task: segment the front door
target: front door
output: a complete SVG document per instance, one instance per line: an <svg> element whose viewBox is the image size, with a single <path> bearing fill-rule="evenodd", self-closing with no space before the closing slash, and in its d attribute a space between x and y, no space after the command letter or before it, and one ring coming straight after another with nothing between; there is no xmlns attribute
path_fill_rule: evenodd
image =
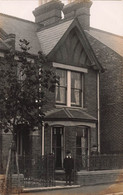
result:
<svg viewBox="0 0 123 195"><path fill-rule="evenodd" d="M54 152L55 158L55 168L57 169L61 169L62 167L63 156L62 158L63 154L63 127L55 127L54 126L53 131L52 140L53 138L52 143L53 143L52 146L52 151Z"/></svg>

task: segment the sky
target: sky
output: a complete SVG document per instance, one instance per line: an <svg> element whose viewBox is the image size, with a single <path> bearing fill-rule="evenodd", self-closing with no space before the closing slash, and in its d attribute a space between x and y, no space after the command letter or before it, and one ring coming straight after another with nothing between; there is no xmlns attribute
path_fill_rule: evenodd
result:
<svg viewBox="0 0 123 195"><path fill-rule="evenodd" d="M91 7L91 16L90 20L91 26L92 27L107 31L118 35L123 36L123 0L104 0L100 1L96 0L93 0L93 3ZM0 0L0 13L4 13L5 14L14 16L25 19L29 20L34 21L34 17L32 13L33 10L37 7L38 7L38 0ZM62 0L63 3L66 3L66 0Z"/></svg>

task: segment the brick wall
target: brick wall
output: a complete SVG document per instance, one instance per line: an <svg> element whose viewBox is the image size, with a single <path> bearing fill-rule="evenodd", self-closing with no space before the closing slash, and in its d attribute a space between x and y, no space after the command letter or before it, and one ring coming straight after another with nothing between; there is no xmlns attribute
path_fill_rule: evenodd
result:
<svg viewBox="0 0 123 195"><path fill-rule="evenodd" d="M102 65L105 70L105 72L100 75L100 100L101 108L100 106L101 114L101 152L104 153L122 153L123 151L123 99L123 58L118 54L97 40L90 36L88 36L90 42L99 61Z"/></svg>
<svg viewBox="0 0 123 195"><path fill-rule="evenodd" d="M55 106L55 93L50 92L46 92L46 95L48 99L48 102L45 104L43 110L44 108L44 112L47 111L52 110Z"/></svg>
<svg viewBox="0 0 123 195"><path fill-rule="evenodd" d="M96 71L92 70L93 69L88 69L88 73L86 74L85 74L84 78L85 76L84 85L84 92L85 90L84 97L84 107L87 108L87 112L94 117L97 118L97 75Z"/></svg>
<svg viewBox="0 0 123 195"><path fill-rule="evenodd" d="M116 183L117 180L118 182L118 177L120 173L120 170L112 171L114 170L106 171L102 170L104 171L88 172L85 173L81 171L77 173L77 184L88 186L89 185L105 184L110 183ZM122 173L122 177L123 179L123 175ZM121 182L123 180L122 178Z"/></svg>
<svg viewBox="0 0 123 195"><path fill-rule="evenodd" d="M8 133L3 133L2 136L2 153L4 156L8 156L9 149L11 145L12 139L12 134Z"/></svg>
<svg viewBox="0 0 123 195"><path fill-rule="evenodd" d="M32 151L32 155L40 155L41 153L41 138L38 130L36 131L32 133L31 132L30 138L30 142L31 142L30 146L31 146L30 150Z"/></svg>
<svg viewBox="0 0 123 195"><path fill-rule="evenodd" d="M45 131L44 138L45 138L44 142L45 150L45 154L47 154L51 153L51 127L47 127L46 129L45 127Z"/></svg>
<svg viewBox="0 0 123 195"><path fill-rule="evenodd" d="M0 128L0 157L1 159L2 151L2 135L1 126Z"/></svg>
<svg viewBox="0 0 123 195"><path fill-rule="evenodd" d="M2 145L1 143L2 147L2 159L3 157L2 162L2 168L4 172L5 172L8 159L9 150L11 145L12 138L12 134L9 133L5 134L7 133L2 133Z"/></svg>
<svg viewBox="0 0 123 195"><path fill-rule="evenodd" d="M65 127L65 151L69 150L69 152L70 150L73 156L75 155L76 141L76 128L74 127Z"/></svg>
<svg viewBox="0 0 123 195"><path fill-rule="evenodd" d="M97 129L95 128L91 128L91 147L95 146L93 145L97 146L98 145L97 140Z"/></svg>

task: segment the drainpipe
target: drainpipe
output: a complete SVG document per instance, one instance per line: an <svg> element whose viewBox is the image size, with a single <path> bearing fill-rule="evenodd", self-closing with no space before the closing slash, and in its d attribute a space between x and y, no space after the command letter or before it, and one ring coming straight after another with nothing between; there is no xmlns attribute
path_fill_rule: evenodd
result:
<svg viewBox="0 0 123 195"><path fill-rule="evenodd" d="M100 76L98 71L97 76L97 110L98 114L97 112L98 117L97 115L98 121L98 151L100 154L100 91L99 93L100 89L100 84L99 86Z"/></svg>
<svg viewBox="0 0 123 195"><path fill-rule="evenodd" d="M42 157L44 154L44 122L42 122Z"/></svg>

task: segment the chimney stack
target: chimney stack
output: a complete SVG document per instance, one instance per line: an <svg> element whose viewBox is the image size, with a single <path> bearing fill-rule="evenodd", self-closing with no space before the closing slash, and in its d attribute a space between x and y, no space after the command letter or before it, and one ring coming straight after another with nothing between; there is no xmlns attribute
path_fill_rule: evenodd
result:
<svg viewBox="0 0 123 195"><path fill-rule="evenodd" d="M84 30L89 30L90 24L90 8L92 4L93 3L89 0L79 0L77 1L78 0L74 1L73 2L68 4L64 6L63 11L65 20L66 19L72 19L77 17Z"/></svg>
<svg viewBox="0 0 123 195"><path fill-rule="evenodd" d="M62 17L61 12L63 8L64 4L62 3L60 2L62 1L57 0L53 0L51 1L47 0L43 0L39 3L42 4L34 10L33 13L35 17L35 22L37 23L45 25L43 26L49 25L53 23L58 22L60 20L61 20Z"/></svg>

